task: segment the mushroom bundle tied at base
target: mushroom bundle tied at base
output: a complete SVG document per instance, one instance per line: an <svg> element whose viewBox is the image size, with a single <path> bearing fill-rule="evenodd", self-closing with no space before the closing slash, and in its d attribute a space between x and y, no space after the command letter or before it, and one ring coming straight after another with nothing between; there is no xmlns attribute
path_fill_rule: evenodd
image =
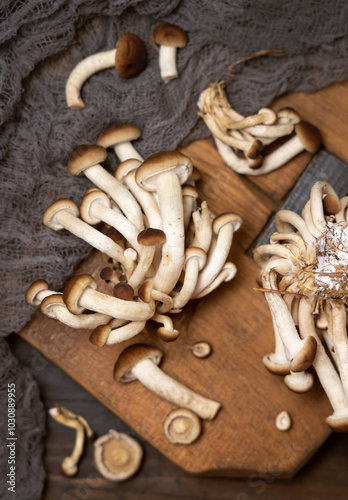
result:
<svg viewBox="0 0 348 500"><path fill-rule="evenodd" d="M159 152L141 161L130 141L134 139L134 129L128 124L109 127L99 135L98 145L82 145L75 148L68 162L68 172L78 176L84 175L95 185L86 192L79 208L73 200L61 199L49 206L43 216L44 224L54 230L66 229L104 254L106 258L106 265L99 274L110 286L108 294L97 290L97 283L91 275L82 275L71 278L61 294L49 289L49 285L42 279L35 281L28 289L26 299L29 304L40 307L44 314L74 328L91 328L90 342L100 347L128 340L143 331L148 320L159 323L157 334L164 341L174 341L179 335L169 314L179 313L190 300L205 296L225 281L231 280L237 271L235 265L227 261L235 231L240 228L241 218L231 212L214 216L205 201L199 202L195 183L199 176L188 157L176 151ZM101 164L107 157L107 152L100 142L107 147L113 147L121 162L113 176ZM95 227L102 223L102 231ZM86 310L95 314L84 314Z"/></svg>
<svg viewBox="0 0 348 500"><path fill-rule="evenodd" d="M265 294L272 318L275 338L275 351L265 356L263 362L267 369L275 374L285 375L284 382L294 392L305 392L311 389L313 382L313 375L305 370L313 365L321 384L327 395L334 412L326 420L331 429L343 432L348 432L348 347L346 310L348 302L348 197L339 199L329 183L319 181L314 184L311 190L310 199L305 206L301 216L289 210L282 210L277 213L275 219L277 230L270 238L270 244L259 246L254 253L254 260L261 267L262 290Z"/></svg>

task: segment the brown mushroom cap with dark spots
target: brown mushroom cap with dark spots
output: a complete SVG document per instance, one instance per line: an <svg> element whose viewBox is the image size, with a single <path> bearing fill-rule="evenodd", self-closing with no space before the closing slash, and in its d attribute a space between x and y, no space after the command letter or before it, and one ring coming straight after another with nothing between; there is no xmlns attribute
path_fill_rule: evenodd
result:
<svg viewBox="0 0 348 500"><path fill-rule="evenodd" d="M173 47L182 48L186 46L187 42L187 35L185 31L181 28L173 24L165 23L159 25L154 29L152 37L155 42L160 45L164 45Z"/></svg>
<svg viewBox="0 0 348 500"><path fill-rule="evenodd" d="M118 40L116 48L115 67L119 76L123 78L133 78L137 76L145 69L147 62L147 55L144 42L136 35L132 33L127 33Z"/></svg>
<svg viewBox="0 0 348 500"><path fill-rule="evenodd" d="M113 289L113 293L114 297L127 301L131 301L134 297L134 290L130 284L126 283L122 283L120 282L115 285Z"/></svg>
<svg viewBox="0 0 348 500"><path fill-rule="evenodd" d="M69 173L76 176L82 175L85 170L90 167L98 164L104 161L107 157L107 153L105 149L99 145L78 145L72 152L69 158L68 165L67 165Z"/></svg>
<svg viewBox="0 0 348 500"><path fill-rule="evenodd" d="M114 369L114 379L118 382L126 383L134 381L138 379L132 374L132 368L140 361L147 359L149 359L158 366L160 364L163 355L161 351L155 347L145 344L134 344L127 347L120 355L116 362Z"/></svg>

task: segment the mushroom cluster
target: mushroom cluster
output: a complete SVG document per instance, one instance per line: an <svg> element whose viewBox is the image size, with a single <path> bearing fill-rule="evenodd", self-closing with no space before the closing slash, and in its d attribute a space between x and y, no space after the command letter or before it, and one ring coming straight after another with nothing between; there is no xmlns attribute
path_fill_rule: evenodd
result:
<svg viewBox="0 0 348 500"><path fill-rule="evenodd" d="M333 408L333 414L327 418L327 423L333 430L348 431L348 346L346 312L348 301L347 285L348 281L348 197L339 199L329 183L319 181L314 184L311 190L310 199L305 206L301 216L289 210L281 210L276 215L275 220L277 231L270 237L270 244L259 246L254 253L254 259L261 269L262 288L269 306L273 323L275 338L275 352L264 356L263 362L267 369L273 373L284 376L285 384L292 390L298 392L308 391L312 387L313 379L312 374L306 371L312 364Z"/></svg>
<svg viewBox="0 0 348 500"><path fill-rule="evenodd" d="M268 173L286 164L289 160L305 150L314 153L319 149L321 142L319 131L312 125L307 122L301 121L297 113L290 108L285 108L276 112L269 108L262 108L254 115L244 117L231 107L223 87L223 83L218 83L210 86L201 93L198 102L199 113L213 136L219 153L227 165L237 173L248 175L259 175ZM264 147L274 142L279 138L292 135L289 139L268 154L264 154Z"/></svg>
<svg viewBox="0 0 348 500"><path fill-rule="evenodd" d="M111 126L100 134L96 145L80 145L73 150L68 163L68 171L75 176L85 175L95 186L88 189L79 208L73 200L61 199L49 206L43 216L44 224L54 230L66 229L106 255L109 263L100 272L100 277L110 284L110 294L97 290L97 283L91 275L80 275L70 280L61 294L51 290L44 280L35 281L28 289L26 299L29 304L40 306L43 313L72 327L91 329L90 341L99 347L128 340L142 331L149 319L159 324L157 335L165 341L174 341L179 335L169 314L179 313L190 300L205 296L225 281L232 280L236 271L235 265L227 261L235 231L240 227L241 218L231 212L214 216L205 201L199 202L195 181L200 177L193 167L191 159L177 151L170 151L155 153L143 161L130 142L140 134L140 129L129 124ZM106 160L108 147L113 147L121 162L113 176L101 164ZM101 230L93 226L102 224ZM86 310L95 314L83 314Z"/></svg>

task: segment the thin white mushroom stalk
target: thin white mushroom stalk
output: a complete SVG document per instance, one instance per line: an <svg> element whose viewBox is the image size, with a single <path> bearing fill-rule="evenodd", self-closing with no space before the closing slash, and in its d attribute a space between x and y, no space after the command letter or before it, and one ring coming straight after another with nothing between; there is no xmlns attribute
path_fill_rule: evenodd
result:
<svg viewBox="0 0 348 500"><path fill-rule="evenodd" d="M210 294L222 283L232 280L236 273L236 266L228 260L234 234L242 222L239 216L228 212L215 216L209 209L206 200L200 200L196 182L201 177L193 168L191 159L176 151L165 151L152 155L142 162L138 159L129 159L120 163L113 176L98 163L104 161L106 154L104 147L110 147L117 139L121 128L114 126L104 130L102 138L104 146L77 146L69 157L68 170L75 175L85 174L94 185L86 193L79 208L72 200L59 200L45 211L44 223L53 230L67 229L106 254L107 263L99 271L99 280L88 274L77 276L67 282L62 294L50 290L45 280L36 280L27 291L26 301L33 306L41 306L42 313L73 328L91 329L89 341L97 347L123 342L141 334L150 320L161 324L157 328L157 337L166 342L175 341L179 334L174 319L166 314L178 314L190 301ZM121 130L122 134L128 133L134 125L127 124L127 130Z"/></svg>
<svg viewBox="0 0 348 500"><path fill-rule="evenodd" d="M304 150L314 153L320 148L321 140L318 130L312 125L306 122L301 122L300 118L294 110L286 108L277 112L269 108L262 108L256 114L246 117L242 116L231 107L224 89L225 82L219 82L211 85L200 94L198 102L199 113L214 138L219 154L227 165L237 173L245 175L259 175L268 173L275 170L284 165L290 160ZM264 153L264 147L284 136L289 136L288 140L269 153Z"/></svg>
<svg viewBox="0 0 348 500"><path fill-rule="evenodd" d="M326 421L333 430L348 432L348 339L347 334L348 274L348 224L346 217L347 197L339 199L331 186L322 180L314 184L311 190L310 197L302 212L303 218L294 212L283 210L277 213L275 220L278 231L271 236L271 244L262 245L255 250L254 259L261 269L263 291L268 301L273 321L275 337L275 353L265 356L264 363L271 372L284 375L286 371L286 359L291 372L285 378L286 385L293 390L307 391L311 384L308 374L299 376L297 368L292 366L292 357L289 349L287 332L291 330L293 341L300 342L309 342L308 346L311 347L301 361L303 371L312 364L333 408L334 412Z"/></svg>

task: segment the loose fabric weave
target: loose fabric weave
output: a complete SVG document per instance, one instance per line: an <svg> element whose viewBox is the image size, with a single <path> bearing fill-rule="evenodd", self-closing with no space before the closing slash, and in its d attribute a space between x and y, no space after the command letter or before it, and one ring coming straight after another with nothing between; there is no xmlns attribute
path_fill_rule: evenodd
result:
<svg viewBox="0 0 348 500"><path fill-rule="evenodd" d="M0 216L1 234L0 262L2 286L0 293L1 335L5 336L23 325L30 317L32 310L24 301L25 290L34 279L45 278L53 289L59 289L75 264L89 252L89 247L78 239L64 232L56 233L42 225L42 213L52 202L62 197L71 198L79 204L83 193L91 184L84 178L74 178L67 173L66 164L70 153L76 145L94 143L100 130L111 123L130 122L142 127L143 135L137 142L137 149L145 157L155 152L172 149L196 139L209 136L209 132L197 114L196 102L201 91L211 83L225 78L230 64L245 56L264 49L285 49L282 57L265 56L236 66L227 85L227 93L232 106L243 114L251 113L268 104L276 95L295 90L313 91L334 81L346 78L348 71L348 3L344 0L325 1L273 0L215 0L130 0L126 1L88 0L19 0L0 2L0 144L1 178ZM86 109L70 110L65 103L65 83L70 72L76 64L89 55L114 48L118 38L128 31L135 33L146 43L149 64L141 75L131 80L121 80L113 69L105 70L91 77L81 90ZM180 77L165 84L161 79L158 66L158 53L151 42L151 32L161 21L177 24L187 31L189 42L186 48L177 50L177 58ZM117 164L111 153L107 167L113 172Z"/></svg>

